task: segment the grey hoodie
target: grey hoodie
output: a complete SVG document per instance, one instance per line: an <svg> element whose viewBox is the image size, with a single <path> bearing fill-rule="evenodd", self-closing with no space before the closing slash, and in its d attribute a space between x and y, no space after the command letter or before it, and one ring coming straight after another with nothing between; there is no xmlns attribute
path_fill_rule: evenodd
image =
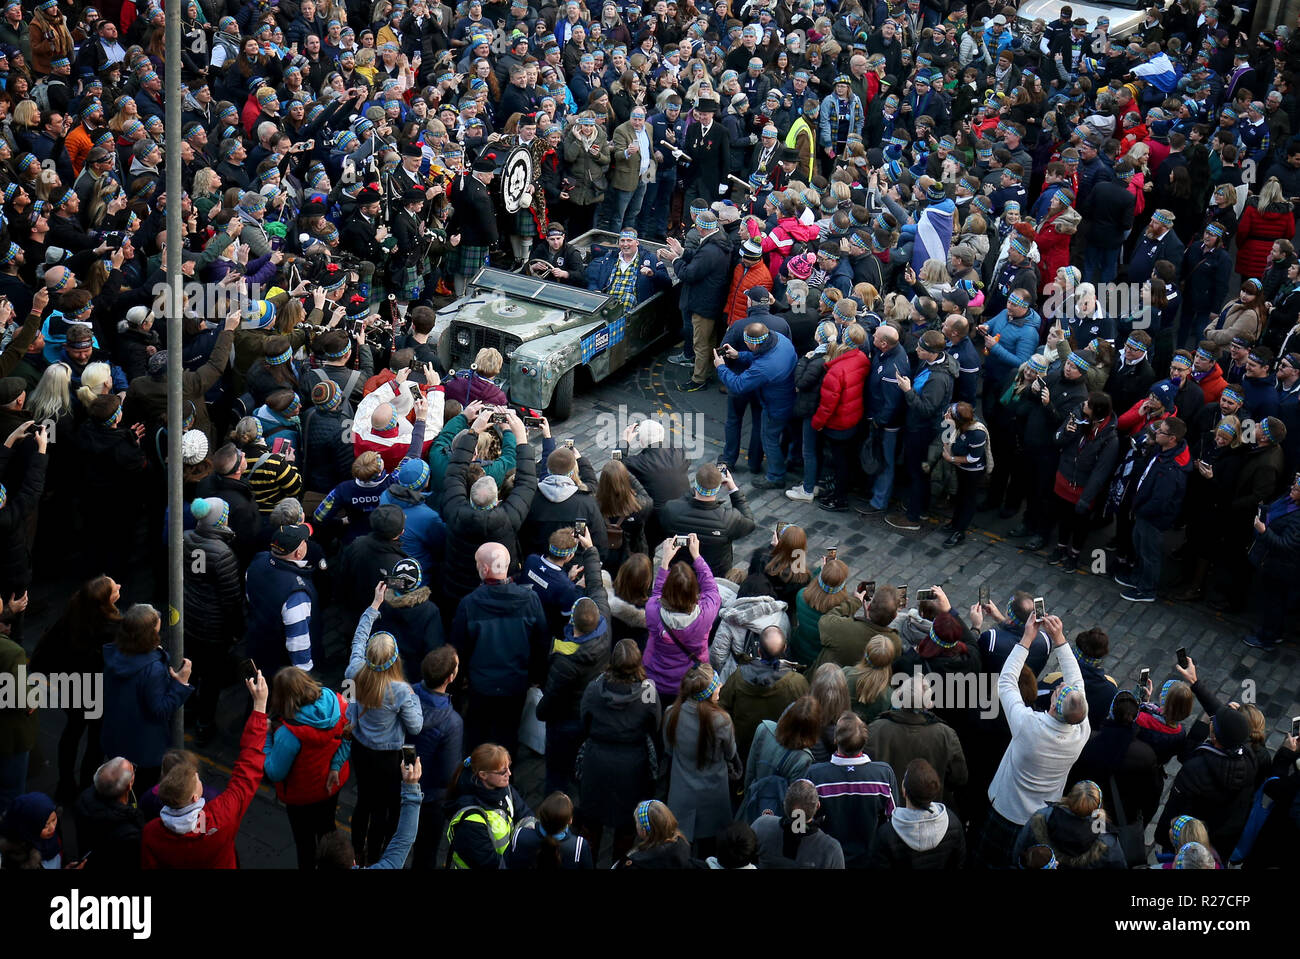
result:
<svg viewBox="0 0 1300 959"><path fill-rule="evenodd" d="M553 474L549 474L538 483L538 492L552 503L564 503L578 491L575 482L569 476L557 476Z"/></svg>
<svg viewBox="0 0 1300 959"><path fill-rule="evenodd" d="M948 830L948 813L943 803L931 802L929 810L919 810L908 807L896 807L891 820L895 831L906 846L914 852L924 852L934 849L942 841Z"/></svg>

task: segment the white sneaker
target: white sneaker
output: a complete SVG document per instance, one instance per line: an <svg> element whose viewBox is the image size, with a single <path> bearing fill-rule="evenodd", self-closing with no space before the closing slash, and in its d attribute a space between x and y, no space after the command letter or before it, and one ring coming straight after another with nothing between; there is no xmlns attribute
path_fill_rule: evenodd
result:
<svg viewBox="0 0 1300 959"><path fill-rule="evenodd" d="M808 502L812 502L816 496L820 493L820 487L815 487L812 493L806 491L802 484L799 484L786 491L787 498L795 501Z"/></svg>

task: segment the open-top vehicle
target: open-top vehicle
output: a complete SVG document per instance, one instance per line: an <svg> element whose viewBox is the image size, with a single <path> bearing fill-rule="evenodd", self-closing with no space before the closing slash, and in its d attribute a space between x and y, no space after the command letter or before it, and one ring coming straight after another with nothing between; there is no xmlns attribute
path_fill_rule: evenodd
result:
<svg viewBox="0 0 1300 959"><path fill-rule="evenodd" d="M675 288L659 291L630 311L609 295L488 266L480 270L469 282L465 295L437 312L451 321L439 338L439 357L447 369L468 369L480 349L495 347L503 356L502 385L512 403L546 411L556 422L570 416L576 379L580 374L598 383L638 356L680 334ZM588 262L617 247L617 235L603 231L589 231L571 242ZM642 246L655 252L664 245L641 240Z"/></svg>

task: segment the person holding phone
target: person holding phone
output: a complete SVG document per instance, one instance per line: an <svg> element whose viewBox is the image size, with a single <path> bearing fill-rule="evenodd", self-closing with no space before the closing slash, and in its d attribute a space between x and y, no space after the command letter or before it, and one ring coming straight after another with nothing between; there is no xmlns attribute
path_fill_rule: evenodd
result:
<svg viewBox="0 0 1300 959"><path fill-rule="evenodd" d="M264 772L264 746L267 734L267 706L269 687L260 671L244 684L252 697L252 708L241 734L239 750L228 784L224 790L211 799L207 799L198 767L188 758L174 764L158 784L158 797L163 804L160 817L144 825L141 841L141 869L237 869L238 865L235 846L241 823L251 806Z"/></svg>
<svg viewBox="0 0 1300 959"><path fill-rule="evenodd" d="M644 657L646 676L655 686L661 700L670 702L677 697L682 679L695 663L708 663L709 635L721 604L720 594L712 572L701 556L700 538L691 532L686 539L690 563L674 561L679 553L671 537L661 544L661 567L656 573L651 595L646 605L647 642Z"/></svg>
<svg viewBox="0 0 1300 959"><path fill-rule="evenodd" d="M1247 557L1258 572L1252 584L1248 606L1256 626L1244 640L1246 644L1259 649L1274 649L1281 644L1296 575L1300 573L1300 474L1296 474L1286 494L1269 504L1263 512L1263 518L1257 515L1254 520L1255 541Z"/></svg>
<svg viewBox="0 0 1300 959"><path fill-rule="evenodd" d="M297 667L289 667L275 674L270 697L271 710L279 717L266 737L264 774L275 786L277 797L285 806L295 844L299 869L314 870L318 840L334 830L339 791L349 778L352 741L345 733L347 722L343 699Z"/></svg>
<svg viewBox="0 0 1300 959"><path fill-rule="evenodd" d="M371 604L363 611L352 640L351 655L344 677L356 683L356 699L348 705L347 718L353 729L352 761L357 772L357 800L352 821L352 840L357 862L363 865L377 861L396 828L400 802L400 755L405 736L419 731L422 726L422 710L418 698L404 678L404 670L394 637L386 632L371 633L388 589L382 580L376 586Z"/></svg>

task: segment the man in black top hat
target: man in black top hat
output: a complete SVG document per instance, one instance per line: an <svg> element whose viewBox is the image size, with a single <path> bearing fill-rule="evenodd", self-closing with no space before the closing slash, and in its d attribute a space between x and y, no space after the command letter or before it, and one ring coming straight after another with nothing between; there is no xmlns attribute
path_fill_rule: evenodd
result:
<svg viewBox="0 0 1300 959"><path fill-rule="evenodd" d="M388 183L392 200L396 203L408 191L415 186L423 187L424 183L420 173L423 151L419 144L409 143L401 148L401 160L397 168L389 175Z"/></svg>
<svg viewBox="0 0 1300 959"><path fill-rule="evenodd" d="M722 124L715 122L719 106L716 100L702 99L695 109L697 121L688 128L683 149L691 161L686 174L688 180L684 201L687 206L697 197L711 203L727 192L726 173L730 155L730 135Z"/></svg>
<svg viewBox="0 0 1300 959"><path fill-rule="evenodd" d="M361 259L377 265L384 261L383 241L388 238L388 228L380 222L381 194L376 184L369 184L358 193L356 210L343 226L341 233L341 245L349 252Z"/></svg>
<svg viewBox="0 0 1300 959"><path fill-rule="evenodd" d="M396 244L391 260L393 291L400 302L405 303L420 296L423 277L427 271L427 261L425 255L429 244L425 236L421 214L426 198L426 192L422 186L412 185L405 188L400 197L400 209L395 210L393 233Z"/></svg>
<svg viewBox="0 0 1300 959"><path fill-rule="evenodd" d="M494 179L498 161L497 155L491 151L482 153L475 161L470 172L460 174L453 180L449 196L453 212L446 228L454 250L448 260L448 271L453 274L456 294L462 294L470 277L485 264L489 248L499 240L496 216L489 189Z"/></svg>
<svg viewBox="0 0 1300 959"><path fill-rule="evenodd" d="M535 242L529 254L527 270L530 274L544 280L558 282L586 289L586 267L578 250L566 242L565 228L560 222L552 221L548 226L545 238Z"/></svg>

